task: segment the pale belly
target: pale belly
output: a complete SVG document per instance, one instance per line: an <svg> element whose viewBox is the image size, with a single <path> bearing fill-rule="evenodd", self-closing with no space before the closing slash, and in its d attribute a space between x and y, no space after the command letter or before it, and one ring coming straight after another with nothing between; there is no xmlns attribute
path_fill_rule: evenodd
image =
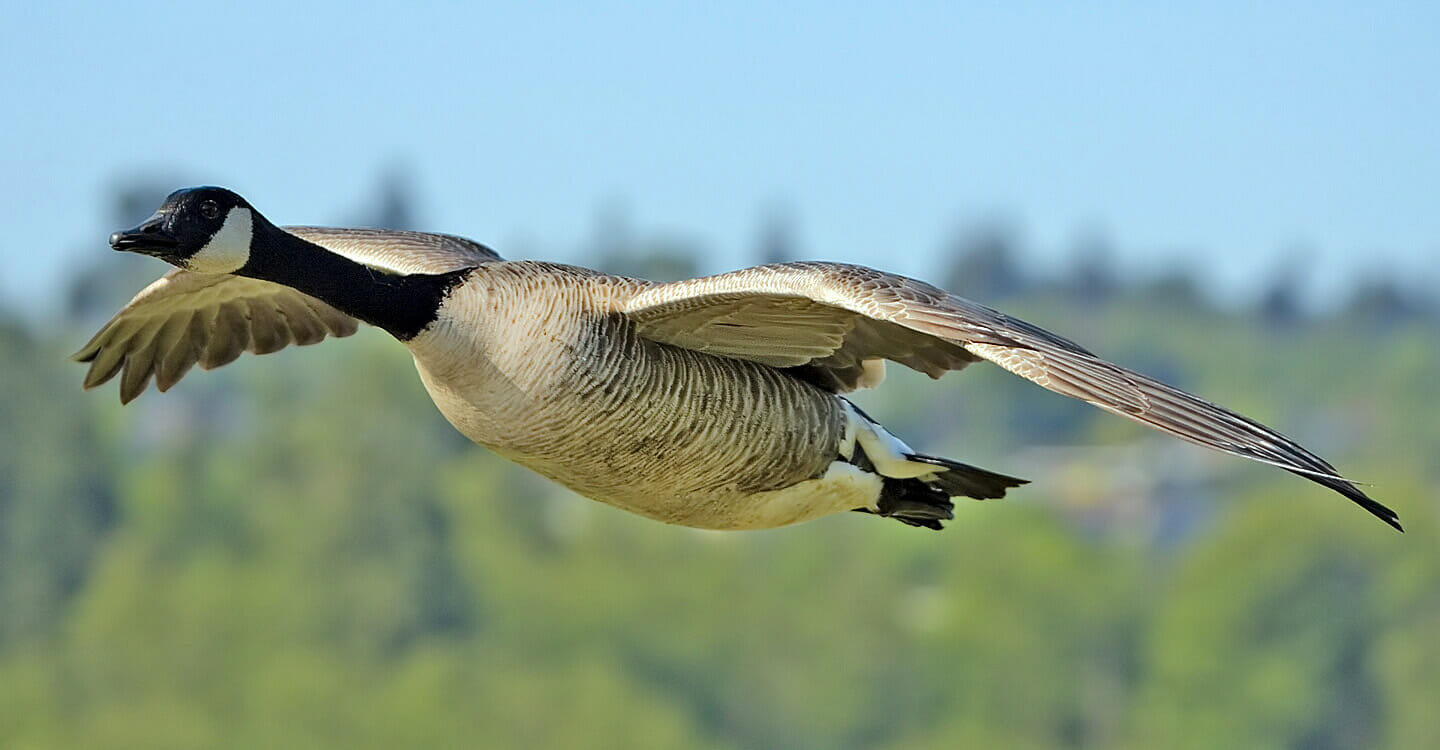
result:
<svg viewBox="0 0 1440 750"><path fill-rule="evenodd" d="M881 490L881 479L836 459L845 419L838 398L774 369L612 336L586 360L588 368L567 370L544 366L545 352L530 351L527 360L473 362L465 369L435 367L418 353L415 362L426 387L445 418L470 439L585 496L663 522L709 529L761 529L793 524L837 512L873 506ZM571 344L557 359L573 360L576 348Z"/></svg>
<svg viewBox="0 0 1440 750"><path fill-rule="evenodd" d="M753 494L737 499L726 505L724 512L713 514L695 514L682 524L696 527L721 530L736 530L773 528L807 521L839 512L864 508L873 510L882 488L882 479L876 474L863 471L851 464L836 460L821 477L800 482L784 489Z"/></svg>

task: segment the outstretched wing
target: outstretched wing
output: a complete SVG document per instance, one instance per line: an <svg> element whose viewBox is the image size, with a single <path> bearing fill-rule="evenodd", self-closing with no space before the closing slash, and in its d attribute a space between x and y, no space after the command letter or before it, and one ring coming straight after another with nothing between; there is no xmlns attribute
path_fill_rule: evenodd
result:
<svg viewBox="0 0 1440 750"><path fill-rule="evenodd" d="M160 392L170 389L195 364L209 370L231 362L245 351L264 355L294 344L314 344L329 336L342 337L355 333L359 322L322 301L279 284L224 274L205 274L175 269L144 289L96 333L73 358L91 364L83 384L88 390L120 375L121 403L127 403L143 392L153 377ZM393 273L438 273L498 259L492 251L467 239L446 235L387 230L286 227L287 231L345 257Z"/></svg>
<svg viewBox="0 0 1440 750"><path fill-rule="evenodd" d="M120 400L127 404L145 390L153 376L160 391L166 391L197 363L206 370L232 362L244 351L260 354L275 352L291 344L314 344L329 336L343 337L354 334L359 321L316 299L277 284L235 276L174 270L143 289L73 357L90 365L82 385L89 390L121 374Z"/></svg>
<svg viewBox="0 0 1440 750"><path fill-rule="evenodd" d="M872 360L889 358L935 377L983 358L1042 386L1193 443L1285 469L1337 491L1399 530L1398 515L1370 498L1331 465L1283 435L1239 414L1103 359L1065 338L919 281L862 267L832 263L803 262L763 266L721 275L642 288L619 306L645 337L677 346L784 367L796 367L841 391L874 383Z"/></svg>

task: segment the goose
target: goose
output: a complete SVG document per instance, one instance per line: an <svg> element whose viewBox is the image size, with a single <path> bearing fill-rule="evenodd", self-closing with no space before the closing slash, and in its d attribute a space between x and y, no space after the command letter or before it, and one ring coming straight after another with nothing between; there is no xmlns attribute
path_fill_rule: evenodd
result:
<svg viewBox="0 0 1440 750"><path fill-rule="evenodd" d="M409 349L425 389L443 416L470 440L594 500L663 522L707 529L770 529L855 509L932 530L953 519L953 498L997 499L1026 480L915 451L843 396L881 383L886 359L936 378L984 359L1048 389L1195 444L1284 469L1340 493L1399 531L1399 516L1296 442L1247 417L1103 359L1066 338L914 279L836 262L784 262L665 284L548 262L505 260L482 244L457 236L417 232L274 225L238 194L220 187L195 187L171 193L150 219L109 237L113 249L158 257L177 267L139 293L74 356L90 366L82 384L91 389L119 375L119 399L129 403L154 382L163 393L195 366L215 369L247 351L261 354L352 334L362 322L382 329Z"/></svg>

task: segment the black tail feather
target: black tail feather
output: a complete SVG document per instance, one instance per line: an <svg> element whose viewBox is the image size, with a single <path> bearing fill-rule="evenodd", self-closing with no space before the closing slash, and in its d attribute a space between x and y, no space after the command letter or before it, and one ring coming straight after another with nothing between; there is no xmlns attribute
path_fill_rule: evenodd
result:
<svg viewBox="0 0 1440 750"><path fill-rule="evenodd" d="M983 500L1003 497L1009 488L1027 484L1029 480L1012 477L953 460L921 454L903 454L905 461L934 466L936 471L923 477L899 478L881 475L883 486L875 508L858 508L854 510L896 519L908 525L940 530L944 521L953 520L953 497L967 497ZM863 450L857 449L847 461L867 472L879 474L877 467Z"/></svg>
<svg viewBox="0 0 1440 750"><path fill-rule="evenodd" d="M979 499L1001 498L1008 488L1026 484L1027 480L1006 476L966 464L936 457L916 455L906 455L907 460L934 465L938 470L931 478L904 478L882 477L883 484L876 510L858 509L898 520L908 525L938 530L942 528L942 522L954 519L952 497L963 496Z"/></svg>
<svg viewBox="0 0 1440 750"><path fill-rule="evenodd" d="M978 499L994 499L1003 497L1007 489L1027 484L1029 480L1008 476L956 461L926 455L913 454L905 456L907 460L942 467L933 480L929 480L929 484L952 496L962 496Z"/></svg>

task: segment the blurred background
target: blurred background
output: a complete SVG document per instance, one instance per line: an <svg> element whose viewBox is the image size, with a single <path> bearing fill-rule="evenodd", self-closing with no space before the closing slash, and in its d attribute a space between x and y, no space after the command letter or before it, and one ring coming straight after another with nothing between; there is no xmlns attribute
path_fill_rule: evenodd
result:
<svg viewBox="0 0 1440 750"><path fill-rule="evenodd" d="M0 41L5 137L0 155L0 525L0 747L398 746L807 748L1060 747L1419 748L1440 745L1440 460L1440 210L1440 9L1427 5L1302 3L1076 7L796 3L743 9L640 2L613 9L562 4L373 6L261 2L243 5L7 3ZM465 442L433 409L404 350L378 332L237 362L120 409L114 384L83 394L71 352L165 265L108 250L106 235L145 218L172 189L200 183L234 187L276 222L387 226L467 234L502 252L667 279L801 257L853 261L921 277L1069 336L1108 356L1275 425L1327 457L1402 515L1403 537L1337 496L1291 475L1174 442L984 366L934 382L899 369L859 403L916 447L1036 481L1001 502L963 504L942 534L852 513L774 532L718 534L664 526L578 498Z"/></svg>

